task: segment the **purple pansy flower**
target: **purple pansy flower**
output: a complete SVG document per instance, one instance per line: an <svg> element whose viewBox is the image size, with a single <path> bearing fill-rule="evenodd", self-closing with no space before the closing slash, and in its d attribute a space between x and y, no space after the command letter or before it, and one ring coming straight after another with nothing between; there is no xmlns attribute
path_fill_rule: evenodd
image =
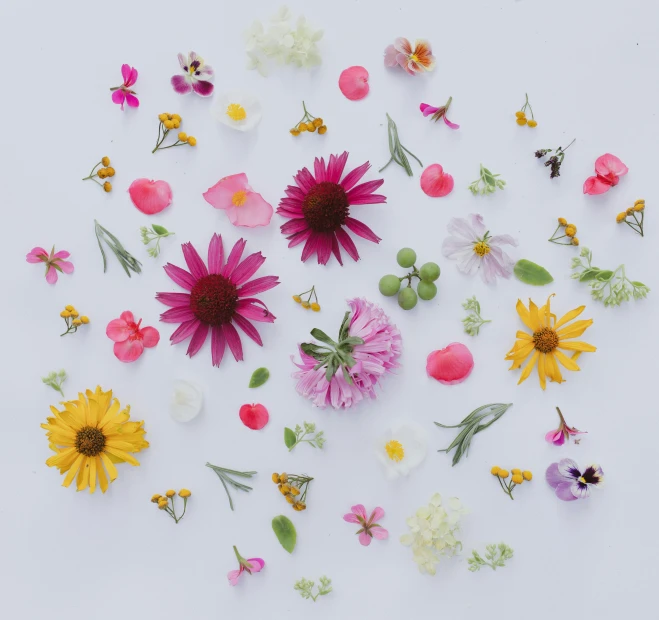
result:
<svg viewBox="0 0 659 620"><path fill-rule="evenodd" d="M182 94L186 94L192 91L203 97L209 97L213 92L214 86L211 82L214 77L214 72L211 66L205 64L203 59L192 51L186 57L179 52L178 59L184 75L174 75L171 79L172 86L177 93Z"/></svg>
<svg viewBox="0 0 659 620"><path fill-rule="evenodd" d="M591 487L595 487L601 485L604 477L603 471L599 465L591 464L582 473L575 461L566 458L557 463L552 463L546 471L546 479L550 486L555 489L555 493L558 498L564 501L571 501L589 497Z"/></svg>

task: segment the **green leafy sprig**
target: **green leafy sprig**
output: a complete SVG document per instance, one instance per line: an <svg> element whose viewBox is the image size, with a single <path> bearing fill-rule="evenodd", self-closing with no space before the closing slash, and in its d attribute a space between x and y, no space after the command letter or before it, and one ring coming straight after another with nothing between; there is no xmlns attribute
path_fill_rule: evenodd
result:
<svg viewBox="0 0 659 620"><path fill-rule="evenodd" d="M440 452L449 452L455 448L452 465L454 466L459 462L463 455L467 456L473 436L484 430L500 418L512 406L512 402L508 404L497 403L481 406L472 412L457 425L449 426L435 422L436 425L442 428L463 428L448 448L437 451ZM489 416L493 418L485 423L482 422Z"/></svg>
<svg viewBox="0 0 659 620"><path fill-rule="evenodd" d="M332 591L331 580L325 576L319 578L320 584L315 595L313 593L313 589L315 585L315 582L303 578L295 583L294 589L299 592L303 599L311 599L315 602L319 596L323 596L328 594Z"/></svg>
<svg viewBox="0 0 659 620"><path fill-rule="evenodd" d="M103 241L115 255L128 276L131 277L130 271L137 273L141 273L141 263L126 250L118 239L94 219L96 237L103 258L104 274L107 269L107 258L101 242Z"/></svg>
<svg viewBox="0 0 659 620"><path fill-rule="evenodd" d="M591 289L591 295L594 300L603 302L606 307L617 306L632 299L637 300L645 298L650 291L649 287L638 281L633 281L627 278L624 264L619 265L615 270L604 270L592 265L592 251L585 247L580 251L580 257L572 258L572 269L576 271L571 275L571 279L577 279L581 282L586 282ZM585 259L584 263L581 259Z"/></svg>
<svg viewBox="0 0 659 620"><path fill-rule="evenodd" d="M61 386L67 378L67 373L63 369L59 371L53 371L49 373L46 377L42 377L42 382L46 385L57 391L64 397L64 394Z"/></svg>
<svg viewBox="0 0 659 620"><path fill-rule="evenodd" d="M463 309L469 312L470 314L462 320L464 327L464 331L471 336L475 336L479 334L480 327L487 323L491 322L491 320L486 320L481 317L481 307L475 296L468 298L462 305Z"/></svg>
<svg viewBox="0 0 659 620"><path fill-rule="evenodd" d="M503 190L506 183L503 179L497 179L501 174L494 174L488 169L481 164L479 178L470 184L467 188L475 195L484 195L493 194L498 189Z"/></svg>
<svg viewBox="0 0 659 620"><path fill-rule="evenodd" d="M143 245L148 245L154 241L156 242L154 246L147 248L147 253L154 258L158 256L160 252L160 240L176 233L168 231L165 227L155 224L153 224L150 229L144 226L140 228Z"/></svg>
<svg viewBox="0 0 659 620"><path fill-rule="evenodd" d="M324 432L320 431L313 436L306 439L307 435L313 435L316 431L316 425L305 421L302 428L298 423L293 430L287 427L284 430L284 437L285 445L289 448L289 452L293 450L299 443L307 443L313 447L316 448L322 449L326 439L323 436Z"/></svg>
<svg viewBox="0 0 659 620"><path fill-rule="evenodd" d="M212 469L220 479L229 500L231 510L233 511L234 507L230 493L227 484L238 490L248 492L252 490L252 487L243 484L232 479L230 476L236 476L246 478L250 478L257 474L257 471L241 472L213 465L207 462L206 466Z"/></svg>
<svg viewBox="0 0 659 620"><path fill-rule="evenodd" d="M471 572L475 572L486 566L488 566L495 570L499 567L504 567L506 561L512 559L514 554L514 550L503 542L498 544L490 544L486 546L485 558L482 558L477 551L472 550L472 557L468 559L469 569Z"/></svg>
<svg viewBox="0 0 659 620"><path fill-rule="evenodd" d="M413 176L413 172L406 153L410 155L423 167L422 163L415 155L402 145L398 136L398 131L395 123L387 113L388 125L388 142L391 155L390 160L377 172L382 172L392 161L404 168L409 177Z"/></svg>

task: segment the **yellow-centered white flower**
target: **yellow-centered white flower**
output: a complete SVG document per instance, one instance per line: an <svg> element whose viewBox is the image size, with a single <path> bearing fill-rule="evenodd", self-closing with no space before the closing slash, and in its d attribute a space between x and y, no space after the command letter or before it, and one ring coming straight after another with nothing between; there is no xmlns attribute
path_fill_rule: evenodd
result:
<svg viewBox="0 0 659 620"><path fill-rule="evenodd" d="M427 452L427 435L424 429L416 423L410 422L397 422L388 427L383 435L379 437L376 443L376 456L385 468L385 473L390 480L402 476L406 476L425 459Z"/></svg>
<svg viewBox="0 0 659 620"><path fill-rule="evenodd" d="M216 96L212 110L212 114L217 121L239 131L249 131L255 127L260 123L262 116L262 110L260 102L251 94L235 90L224 93Z"/></svg>

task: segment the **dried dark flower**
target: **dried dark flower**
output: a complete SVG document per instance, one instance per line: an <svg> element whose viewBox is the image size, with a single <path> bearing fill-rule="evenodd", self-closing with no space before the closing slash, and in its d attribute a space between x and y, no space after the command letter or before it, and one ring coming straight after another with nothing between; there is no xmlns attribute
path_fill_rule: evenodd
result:
<svg viewBox="0 0 659 620"><path fill-rule="evenodd" d="M564 150L560 145L557 149L538 149L534 154L536 158L540 159L552 152L556 152L548 160L544 162L544 167L551 167L550 178L555 178L560 176L560 168L564 160L565 152L575 141L574 139Z"/></svg>

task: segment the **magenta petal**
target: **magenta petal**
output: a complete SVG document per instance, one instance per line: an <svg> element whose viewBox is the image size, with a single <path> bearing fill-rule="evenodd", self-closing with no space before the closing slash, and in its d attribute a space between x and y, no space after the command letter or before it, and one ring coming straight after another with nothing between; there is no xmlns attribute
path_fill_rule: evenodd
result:
<svg viewBox="0 0 659 620"><path fill-rule="evenodd" d="M343 95L351 101L362 100L368 93L370 88L368 82L369 75L367 70L361 66L352 66L342 72L339 78L339 87Z"/></svg>
<svg viewBox="0 0 659 620"><path fill-rule="evenodd" d="M222 275L231 279L234 270L239 263L246 244L246 241L243 239L239 239L234 245L228 257L227 262L222 271Z"/></svg>
<svg viewBox="0 0 659 620"><path fill-rule="evenodd" d="M204 323L199 322L198 326L195 331L190 341L186 354L192 357L200 350L206 340L208 333L209 329L209 325Z"/></svg>
<svg viewBox="0 0 659 620"><path fill-rule="evenodd" d="M182 244L182 249L184 258L192 276L197 280L209 275L205 264L192 244L190 242Z"/></svg>
<svg viewBox="0 0 659 620"><path fill-rule="evenodd" d="M192 92L192 85L186 80L184 76L180 75L176 75L171 78L171 83L175 91L180 94L186 94Z"/></svg>
<svg viewBox="0 0 659 620"><path fill-rule="evenodd" d="M122 342L128 339L133 332L133 331L128 325L126 321L122 319L114 319L108 323L106 330L106 334L113 342Z"/></svg>
<svg viewBox="0 0 659 620"><path fill-rule="evenodd" d="M203 97L207 97L213 94L214 86L211 82L203 80L197 80L193 82L192 87L195 93Z"/></svg>
<svg viewBox="0 0 659 620"><path fill-rule="evenodd" d="M345 221L345 225L353 232L357 235L368 240L374 242L378 244L381 239L375 235L371 229L367 226L361 222L351 217L347 217Z"/></svg>
<svg viewBox="0 0 659 620"><path fill-rule="evenodd" d="M253 430L260 430L266 426L269 420L269 414L266 408L260 404L244 404L239 411L239 416L244 425Z"/></svg>
<svg viewBox="0 0 659 620"><path fill-rule="evenodd" d="M443 197L449 194L454 189L454 181L451 175L443 172L443 167L439 164L432 164L425 169L422 174L420 180L421 187L425 194L432 197Z"/></svg>
<svg viewBox="0 0 659 620"><path fill-rule="evenodd" d="M138 98L134 95L130 93L126 93L125 96L127 105L130 107L134 107L135 108L139 107L139 102Z"/></svg>
<svg viewBox="0 0 659 620"><path fill-rule="evenodd" d="M241 329L244 333L260 346L263 346L262 340L258 331L246 318L239 314L234 314L233 320Z"/></svg>
<svg viewBox="0 0 659 620"><path fill-rule="evenodd" d="M279 284L278 276L265 276L253 280L243 285L238 291L238 296L242 298L257 294L258 293L264 292L273 288Z"/></svg>
<svg viewBox="0 0 659 620"><path fill-rule="evenodd" d="M126 64L122 64L121 71L124 83L124 85L129 86L128 81L130 80L131 74L131 69L130 65Z"/></svg>
<svg viewBox="0 0 659 620"><path fill-rule="evenodd" d="M589 195L598 195L606 192L612 187L612 183L607 180L601 178L597 176L590 176L584 183L583 189L583 193Z"/></svg>
<svg viewBox="0 0 659 620"><path fill-rule="evenodd" d="M51 265L50 267L49 265L46 275L46 280L49 284L53 284L57 282L58 280L58 274L56 268Z"/></svg>
<svg viewBox="0 0 659 620"><path fill-rule="evenodd" d="M136 208L147 215L152 215L162 211L172 203L172 191L170 185L165 181L160 180L156 181L145 178L141 178L133 181L128 190L131 200Z"/></svg>
<svg viewBox="0 0 659 620"><path fill-rule="evenodd" d="M185 293L177 293L157 292L156 295L156 299L162 303L168 306L177 308L178 307L189 307L191 298L189 294Z"/></svg>
<svg viewBox="0 0 659 620"><path fill-rule="evenodd" d="M384 179L379 179L377 180L367 181L355 187L347 193L347 196L349 204L358 204L356 200L366 197L368 197L384 183Z"/></svg>
<svg viewBox="0 0 659 620"><path fill-rule="evenodd" d="M565 439L564 434L561 429L553 430L548 432L545 436L546 441L554 444L559 446L564 444Z"/></svg>
<svg viewBox="0 0 659 620"><path fill-rule="evenodd" d="M115 342L113 350L116 357L122 362L129 363L137 360L143 352L144 348L143 342L140 340L132 340L128 339L121 342Z"/></svg>
<svg viewBox="0 0 659 620"><path fill-rule="evenodd" d="M190 291L191 291L196 283L196 279L191 274L179 267L168 262L163 268L169 277L180 286Z"/></svg>
<svg viewBox="0 0 659 620"><path fill-rule="evenodd" d="M241 285L251 278L265 261L267 259L259 252L247 256L235 269L231 277L231 281L237 286Z"/></svg>
<svg viewBox="0 0 659 620"><path fill-rule="evenodd" d="M473 357L468 348L464 345L460 343L451 343L446 348L431 352L427 359L426 371L429 376L446 385L452 385L460 383L467 379L473 370L474 364Z"/></svg>
<svg viewBox="0 0 659 620"><path fill-rule="evenodd" d="M258 573L264 568L265 564L264 560L260 558L250 558L246 560L249 565L249 570L253 573Z"/></svg>
<svg viewBox="0 0 659 620"><path fill-rule="evenodd" d="M223 246L221 236L215 233L211 239L208 251L208 270L210 274L220 274L223 264L224 257L223 254Z"/></svg>
<svg viewBox="0 0 659 620"><path fill-rule="evenodd" d="M212 326L211 339L211 345L212 363L214 367L219 367L225 351L226 345L226 341L222 327L222 326Z"/></svg>
<svg viewBox="0 0 659 620"><path fill-rule="evenodd" d="M113 102L116 104L120 105L122 110L123 110L123 104L125 100L125 94L123 90L119 89L114 91L113 90L111 97Z"/></svg>
<svg viewBox="0 0 659 620"><path fill-rule="evenodd" d="M446 125L455 130L455 129L459 129L460 126L448 120L449 119L445 116L444 115L443 119Z"/></svg>
<svg viewBox="0 0 659 620"><path fill-rule="evenodd" d="M236 361L243 361L243 352L240 337L235 328L230 322L222 326L226 341Z"/></svg>
<svg viewBox="0 0 659 620"><path fill-rule="evenodd" d="M349 172L341 182L341 185L346 192L350 191L361 179L371 167L370 162L365 162L365 163Z"/></svg>
<svg viewBox="0 0 659 620"><path fill-rule="evenodd" d="M343 262L338 240L336 234L332 234L332 252L337 260L341 266L343 266ZM336 233L337 232L343 229L337 229Z"/></svg>
<svg viewBox="0 0 659 620"><path fill-rule="evenodd" d="M359 257L358 251L353 241L343 228L338 228L335 232L336 237L346 251L353 260L358 261Z"/></svg>
<svg viewBox="0 0 659 620"><path fill-rule="evenodd" d="M171 344L176 344L181 342L191 336L195 332L200 323L199 319L195 319L181 323L178 328L174 331L170 337Z"/></svg>
<svg viewBox="0 0 659 620"><path fill-rule="evenodd" d="M341 155L330 155L326 179L328 182L339 183L345 167L348 157L348 152L344 151Z"/></svg>
<svg viewBox="0 0 659 620"><path fill-rule="evenodd" d="M420 109L423 114L424 118L435 113L440 109L438 107L430 106L429 104L421 103L420 105Z"/></svg>

